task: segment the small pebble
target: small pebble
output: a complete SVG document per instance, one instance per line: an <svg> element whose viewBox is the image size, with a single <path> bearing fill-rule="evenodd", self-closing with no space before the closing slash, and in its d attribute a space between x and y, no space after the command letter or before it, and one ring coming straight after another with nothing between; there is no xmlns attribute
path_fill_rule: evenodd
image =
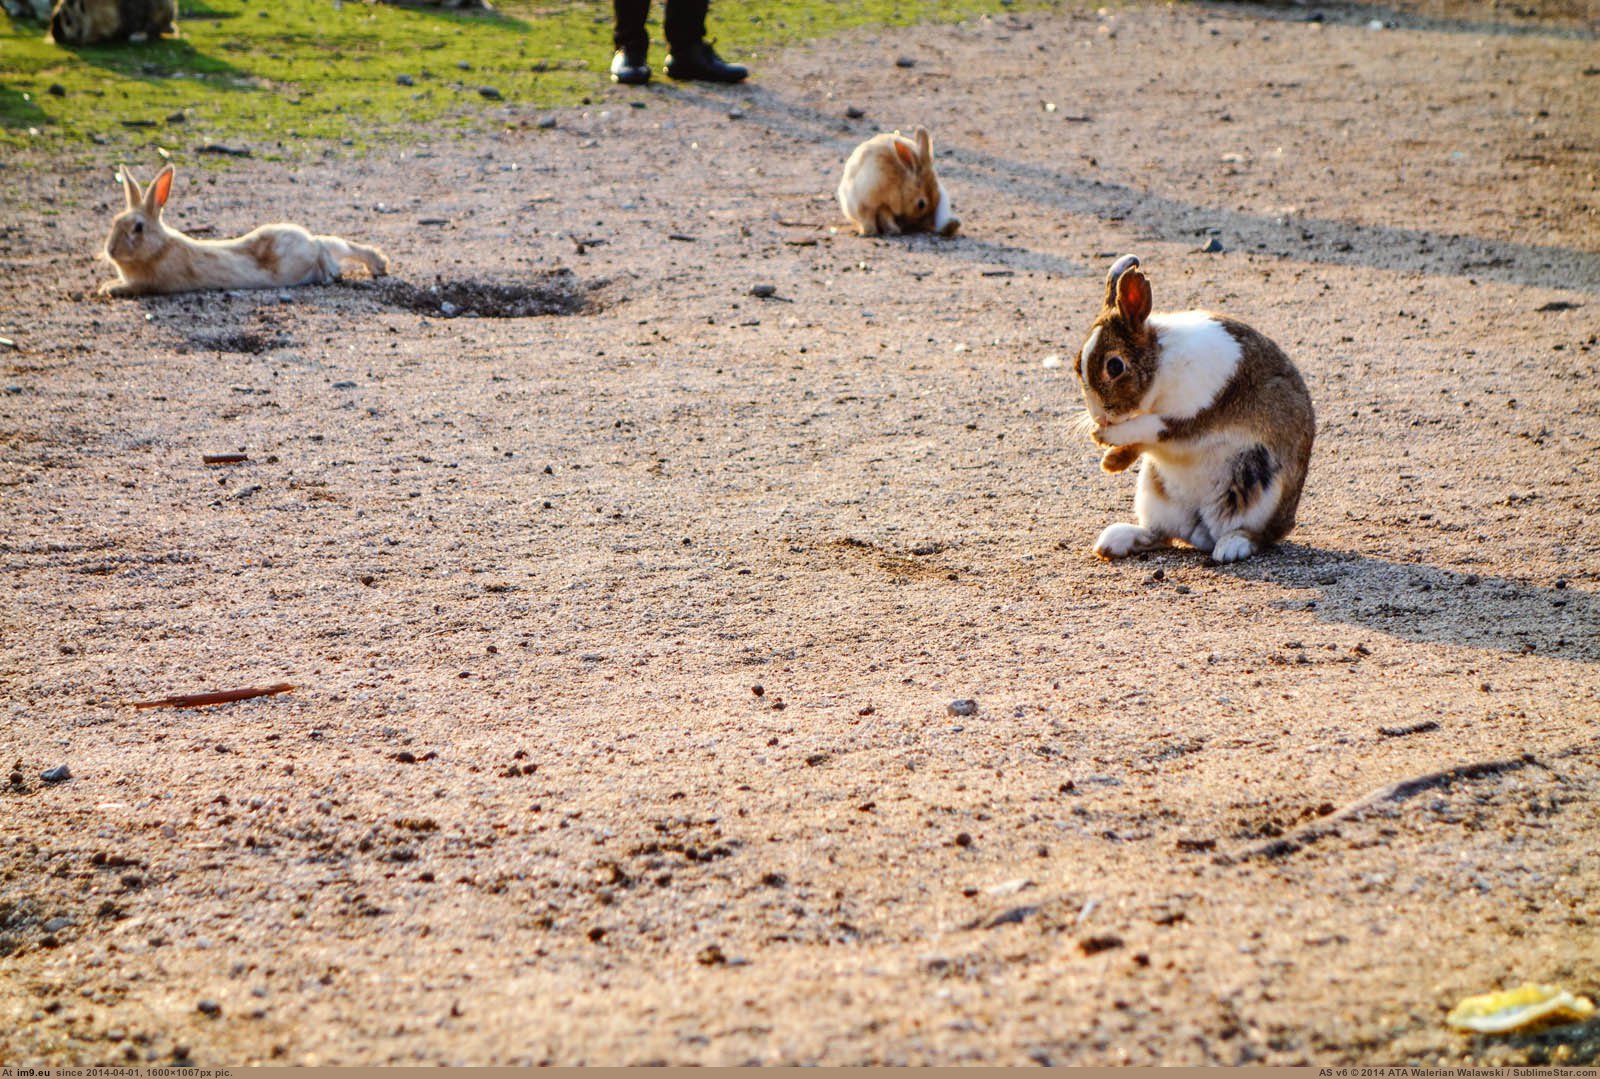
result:
<svg viewBox="0 0 1600 1079"><path fill-rule="evenodd" d="M950 715L958 717L969 717L975 715L978 710L978 703L973 699L958 699L953 701L947 706L947 710Z"/></svg>
<svg viewBox="0 0 1600 1079"><path fill-rule="evenodd" d="M557 119L553 116L544 116L539 119L536 126L541 129L554 129L557 125Z"/></svg>
<svg viewBox="0 0 1600 1079"><path fill-rule="evenodd" d="M769 298L777 295L777 286L770 284L756 284L750 290L750 295L759 298Z"/></svg>
<svg viewBox="0 0 1600 1079"><path fill-rule="evenodd" d="M53 83L47 89L47 93L53 96L62 97L66 96L66 88L60 84Z"/></svg>
<svg viewBox="0 0 1600 1079"><path fill-rule="evenodd" d="M396 76L396 83L401 86L411 87L415 85L415 79L409 74L402 73Z"/></svg>
<svg viewBox="0 0 1600 1079"><path fill-rule="evenodd" d="M62 916L53 918L44 923L43 929L48 933L55 933L74 924L73 919Z"/></svg>
<svg viewBox="0 0 1600 1079"><path fill-rule="evenodd" d="M457 68L463 71L468 71L472 70L472 65L466 60L457 61Z"/></svg>
<svg viewBox="0 0 1600 1079"><path fill-rule="evenodd" d="M500 90L491 86L483 86L478 89L478 94L487 100L496 101L504 100L504 96Z"/></svg>
<svg viewBox="0 0 1600 1079"><path fill-rule="evenodd" d="M751 687L751 691L754 696L758 698L764 696L765 691L763 685L758 684Z"/></svg>
<svg viewBox="0 0 1600 1079"><path fill-rule="evenodd" d="M439 308L441 314L448 318L453 318L460 312L460 308L455 304L449 301L442 301Z"/></svg>
<svg viewBox="0 0 1600 1079"><path fill-rule="evenodd" d="M903 69L908 69L914 67L917 61L914 58L907 56L899 56L895 62L896 66Z"/></svg>
<svg viewBox="0 0 1600 1079"><path fill-rule="evenodd" d="M850 119L860 119L865 116L865 112L861 108L854 106L848 106L845 111L845 116Z"/></svg>
<svg viewBox="0 0 1600 1079"><path fill-rule="evenodd" d="M973 840L969 833L961 832L955 838L954 842L959 847L966 848L971 847Z"/></svg>
<svg viewBox="0 0 1600 1079"><path fill-rule="evenodd" d="M64 764L41 773L41 779L48 783L57 783L66 781L72 778L69 767Z"/></svg>
<svg viewBox="0 0 1600 1079"><path fill-rule="evenodd" d="M197 1010L206 1015L213 1017L219 1016L222 1012L222 1006L218 1003L209 999L201 999L197 1005Z"/></svg>
<svg viewBox="0 0 1600 1079"><path fill-rule="evenodd" d="M707 966L717 966L727 964L727 958L718 944L712 944L701 950L696 957L698 963Z"/></svg>
<svg viewBox="0 0 1600 1079"><path fill-rule="evenodd" d="M1225 250L1224 246L1218 238L1213 236L1207 242L1200 250L1200 253L1223 253Z"/></svg>

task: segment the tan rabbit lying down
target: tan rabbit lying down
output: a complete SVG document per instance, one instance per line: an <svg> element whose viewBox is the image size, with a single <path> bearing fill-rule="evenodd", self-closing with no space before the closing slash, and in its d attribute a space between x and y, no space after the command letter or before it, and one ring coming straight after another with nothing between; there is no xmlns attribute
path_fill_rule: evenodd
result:
<svg viewBox="0 0 1600 1079"><path fill-rule="evenodd" d="M296 224L264 225L238 238L223 240L197 240L167 226L160 217L171 190L175 170L168 165L144 192L125 167L120 172L128 207L115 218L103 254L116 265L120 278L102 284L99 291L116 297L204 290L269 288L325 283L341 277L340 260L357 259L376 277L387 273L388 260L381 250L333 236L315 236Z"/></svg>

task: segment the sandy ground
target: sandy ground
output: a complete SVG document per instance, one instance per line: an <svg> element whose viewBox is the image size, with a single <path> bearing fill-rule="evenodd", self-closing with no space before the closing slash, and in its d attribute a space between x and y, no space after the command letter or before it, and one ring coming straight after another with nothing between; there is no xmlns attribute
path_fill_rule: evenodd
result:
<svg viewBox="0 0 1600 1079"><path fill-rule="evenodd" d="M364 279L294 291L132 301L94 299L95 251L119 199L106 159L13 160L0 209L1 479L0 764L0 946L0 1058L9 1063L1484 1063L1600 1061L1600 1023L1498 1039L1455 1035L1441 1017L1462 995L1532 979L1596 994L1600 893L1600 53L1592 4L1522 9L1436 2L1412 9L1135 6L1107 15L1067 10L843 40L759 58L749 87L608 90L548 128L514 105L503 133L374 155L180 173L172 219L224 235L282 215L385 246L403 282L532 284L588 298L583 313L522 319L420 314ZM1276 551L1225 569L1183 550L1108 565L1088 553L1101 526L1129 516L1134 475L1107 476L1071 423L1080 405L1070 362L1098 305L1112 256L1142 255L1160 307L1225 309L1276 338L1307 375L1321 423L1298 530ZM873 130L929 124L965 231L956 241L848 236L830 193L847 150ZM294 692L207 709L132 709L131 700L280 681Z"/></svg>

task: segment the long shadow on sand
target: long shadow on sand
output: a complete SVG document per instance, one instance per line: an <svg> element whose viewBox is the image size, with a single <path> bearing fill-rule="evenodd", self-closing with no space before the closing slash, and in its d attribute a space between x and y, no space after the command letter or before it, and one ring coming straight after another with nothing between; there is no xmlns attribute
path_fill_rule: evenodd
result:
<svg viewBox="0 0 1600 1079"><path fill-rule="evenodd" d="M1311 610L1320 621L1366 627L1383 634L1414 642L1456 645L1561 658L1591 664L1600 663L1600 595L1568 586L1540 587L1509 578L1451 571L1423 564L1396 562L1350 552L1287 543L1245 562L1215 569L1219 573L1242 579L1275 583L1304 593L1304 598L1284 599L1278 605L1293 610Z"/></svg>

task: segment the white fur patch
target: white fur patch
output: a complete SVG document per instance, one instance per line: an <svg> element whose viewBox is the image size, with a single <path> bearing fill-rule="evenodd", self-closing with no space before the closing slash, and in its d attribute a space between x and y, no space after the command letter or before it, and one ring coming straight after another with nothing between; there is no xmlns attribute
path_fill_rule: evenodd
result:
<svg viewBox="0 0 1600 1079"><path fill-rule="evenodd" d="M1129 523L1117 523L1106 527L1099 536L1094 547L1094 554L1106 558L1121 558L1138 549L1151 545L1155 538L1147 529Z"/></svg>
<svg viewBox="0 0 1600 1079"><path fill-rule="evenodd" d="M1141 410L1174 419L1185 419L1195 416L1212 403L1234 374L1243 353L1238 342L1208 311L1189 311L1151 315L1147 323L1157 334L1161 360L1157 374L1141 405Z"/></svg>
<svg viewBox="0 0 1600 1079"><path fill-rule="evenodd" d="M952 217L949 200L946 192L940 183L938 200L935 212L934 225L934 231L938 232L942 230Z"/></svg>
<svg viewBox="0 0 1600 1079"><path fill-rule="evenodd" d="M1087 384L1089 380L1088 367L1089 360L1093 354L1103 327L1096 326L1082 347L1079 356L1079 368L1082 379Z"/></svg>
<svg viewBox="0 0 1600 1079"><path fill-rule="evenodd" d="M1112 446L1123 446L1154 442L1158 439L1165 426L1160 416L1146 414L1101 429L1099 433L1101 439Z"/></svg>
<svg viewBox="0 0 1600 1079"><path fill-rule="evenodd" d="M1246 536L1239 533L1233 533L1221 538L1216 544L1211 553L1211 558L1218 563L1229 563L1243 560L1255 553L1256 545Z"/></svg>

